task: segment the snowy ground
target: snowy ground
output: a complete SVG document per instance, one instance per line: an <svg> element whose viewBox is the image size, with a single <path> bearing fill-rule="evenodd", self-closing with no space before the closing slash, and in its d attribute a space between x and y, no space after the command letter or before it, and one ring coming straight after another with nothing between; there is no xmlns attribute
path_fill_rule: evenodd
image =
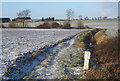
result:
<svg viewBox="0 0 120 81"><path fill-rule="evenodd" d="M71 57L70 57L72 53L76 52L76 50L71 48L72 44L74 44L74 40L76 39L72 39L70 40L69 40L65 42L64 41L64 45L62 44L59 45L54 48L53 49L49 54L50 56L43 61L39 63L36 67L34 67L32 71L23 78L24 79L70 79L68 78L73 79L77 77L75 76L78 76L82 78L83 77L85 76L81 75L85 72L82 67L66 67L65 68L64 63L68 63L66 62L67 61L70 61ZM65 62L64 58L65 59L67 60Z"/></svg>
<svg viewBox="0 0 120 81"><path fill-rule="evenodd" d="M0 50L2 50L2 53L0 53L0 75L2 75L6 66L10 63L8 62L12 62L20 55L18 54L22 54L28 52L29 50L31 51L36 50L46 45L50 45L55 43L58 42L58 41L68 37L75 34L79 33L84 30L73 30L67 29L69 30L59 29L60 30L54 29L45 29L47 30L41 29L43 30L35 29L1 29L2 31L2 45L0 46Z"/></svg>
<svg viewBox="0 0 120 81"><path fill-rule="evenodd" d="M116 36L118 31L118 20L117 19L115 20L87 20L83 21L84 24L94 28L94 27L97 28L106 28L107 29L106 34L109 36Z"/></svg>
<svg viewBox="0 0 120 81"><path fill-rule="evenodd" d="M32 72L29 73L29 75L25 76L24 79L62 79L60 78L64 76L62 73L64 72L64 68L61 67L59 63L59 58L63 56L65 54L63 52L67 49L73 44L74 40L70 40L69 42L68 40L64 46L60 46L62 45L56 47L51 51L51 55L45 60L39 64L39 65L34 68Z"/></svg>

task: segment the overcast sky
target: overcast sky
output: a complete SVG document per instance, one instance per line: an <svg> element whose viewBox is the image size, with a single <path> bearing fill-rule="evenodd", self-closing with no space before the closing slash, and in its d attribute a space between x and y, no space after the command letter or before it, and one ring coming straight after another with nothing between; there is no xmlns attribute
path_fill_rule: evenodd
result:
<svg viewBox="0 0 120 81"><path fill-rule="evenodd" d="M10 1L10 2L3 0L2 3L2 17L6 17L13 18L17 17L16 13L22 10L26 9L30 9L31 11L31 17L34 19L38 19L44 17L54 17L58 19L61 19L66 18L66 10L68 9L72 9L75 13L75 18L78 18L78 16L83 16L83 17L87 16L91 18L92 17L105 16L112 17L116 17L118 14L118 4L117 0L103 0L107 2L104 2L102 1L101 3L100 0L95 1L93 0L95 2L89 2L91 1L87 0L83 2L79 2L80 1L79 0L75 0L74 1L74 2L71 2L70 1L73 1L74 0L72 0L69 0L69 1L70 2L49 2L46 1L42 2L40 1L44 1L43 0L39 0L39 2L35 2L37 0L34 0L35 1L33 2L32 2L33 0L28 0L29 1L25 0L28 2L19 1L21 2L14 2ZM112 1L113 2L110 2L107 1ZM20 0L15 0L18 1ZM67 0L63 0L66 1L67 1ZM54 1L56 0L52 0ZM78 1L77 3L76 1L77 1ZM1 6L1 2L0 4Z"/></svg>

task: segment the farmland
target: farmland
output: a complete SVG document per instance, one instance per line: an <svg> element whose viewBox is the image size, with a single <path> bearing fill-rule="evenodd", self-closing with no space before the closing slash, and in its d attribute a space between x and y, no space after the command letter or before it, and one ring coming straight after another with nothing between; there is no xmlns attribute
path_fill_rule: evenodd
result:
<svg viewBox="0 0 120 81"><path fill-rule="evenodd" d="M83 21L84 24L89 26L92 27L102 28L106 28L107 29L106 34L109 36L116 36L118 34L116 33L118 30L118 20L116 19L104 19L102 20L87 20Z"/></svg>
<svg viewBox="0 0 120 81"><path fill-rule="evenodd" d="M107 19L93 20L89 19L91 20L82 20L82 21L84 25L88 25L90 27L96 28L94 27L99 28L107 28L108 29L106 33L110 36L115 36L118 29L118 22L119 24L118 19ZM33 29L37 27L39 25L45 23L42 21L38 21L40 22L26 22L26 23L28 27L29 28L33 28ZM71 27L77 27L77 24L78 20L73 20L69 23L71 23ZM22 25L22 23L16 23L17 28L18 27L21 27ZM3 26L8 27L9 25L9 23L3 23ZM63 21L56 21L57 23L62 24L65 22Z"/></svg>
<svg viewBox="0 0 120 81"><path fill-rule="evenodd" d="M71 29L73 30L68 29L66 30L62 29L56 30L58 29L45 29L47 30L41 29L1 29L2 31L2 44L0 50L1 48L2 52L0 55L0 72L1 76L4 71L4 68L10 63L8 62L12 63L17 57L19 57L20 54L27 53L29 51L34 51L46 45L50 45L54 44L63 39L76 34L82 32L80 31L84 31L85 30Z"/></svg>
<svg viewBox="0 0 120 81"><path fill-rule="evenodd" d="M106 34L109 36L115 36L118 34L116 33L118 30L118 22L119 24L118 19L101 19L99 20L83 20L81 21L85 24L83 25L88 25L89 27L96 28L106 28L107 29ZM71 23L73 27L76 27L76 24L74 24L78 21L75 20L73 21L71 21Z"/></svg>
<svg viewBox="0 0 120 81"><path fill-rule="evenodd" d="M1 61L0 66L0 76L2 76L2 75L5 71L6 66L10 64L8 63L13 63L15 59L19 57L22 53L23 56L23 54L28 52L29 51L34 51L34 52L41 48L45 46L48 46L53 45L61 40L62 40L71 36L79 33L83 31L85 31L86 30L78 29L16 29L14 28L10 29L6 28L4 29L0 29L1 32L0 37L1 41L0 42L2 42L0 46L0 50L3 50L2 51L2 52L0 51L0 63ZM114 36L118 33L116 33L118 29L118 21L116 20L83 20L84 25L88 25L89 27L96 28L104 28L109 29L106 32L107 35L112 36ZM76 24L74 24L78 21L71 21L71 23L72 27L76 27ZM61 23L64 21L59 21L57 22Z"/></svg>
<svg viewBox="0 0 120 81"><path fill-rule="evenodd" d="M120 20L119 9L120 5L119 5L117 0L113 2L108 1L104 2L100 1L92 2L84 1L86 2L72 1L68 1L64 0L63 2L59 1L58 2L50 1L45 2L41 0L36 2L26 1L19 2L13 1L12 2L4 1L0 2L1 3L2 11L0 19L0 81L19 80L23 81L26 80L49 80L57 81L68 80L85 80L89 81L93 80L104 80L109 81L109 80L113 81L119 79L120 73L119 55L119 45L120 37L119 39L120 34L119 21Z"/></svg>

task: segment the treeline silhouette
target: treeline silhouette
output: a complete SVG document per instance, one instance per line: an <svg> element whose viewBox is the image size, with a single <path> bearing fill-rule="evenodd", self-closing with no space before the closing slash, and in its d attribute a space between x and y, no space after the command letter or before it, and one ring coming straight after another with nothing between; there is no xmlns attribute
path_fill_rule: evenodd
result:
<svg viewBox="0 0 120 81"><path fill-rule="evenodd" d="M46 18L42 17L42 21L49 20L55 21L54 20L56 19L54 17L50 18L51 17Z"/></svg>

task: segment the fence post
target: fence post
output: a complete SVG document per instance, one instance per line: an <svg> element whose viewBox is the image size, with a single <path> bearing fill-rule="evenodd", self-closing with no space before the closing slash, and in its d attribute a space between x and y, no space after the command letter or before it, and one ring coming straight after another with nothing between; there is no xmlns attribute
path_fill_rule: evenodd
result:
<svg viewBox="0 0 120 81"><path fill-rule="evenodd" d="M91 55L90 51L85 51L84 58L84 64L83 68L84 70L88 70L89 69L89 65L90 55Z"/></svg>

